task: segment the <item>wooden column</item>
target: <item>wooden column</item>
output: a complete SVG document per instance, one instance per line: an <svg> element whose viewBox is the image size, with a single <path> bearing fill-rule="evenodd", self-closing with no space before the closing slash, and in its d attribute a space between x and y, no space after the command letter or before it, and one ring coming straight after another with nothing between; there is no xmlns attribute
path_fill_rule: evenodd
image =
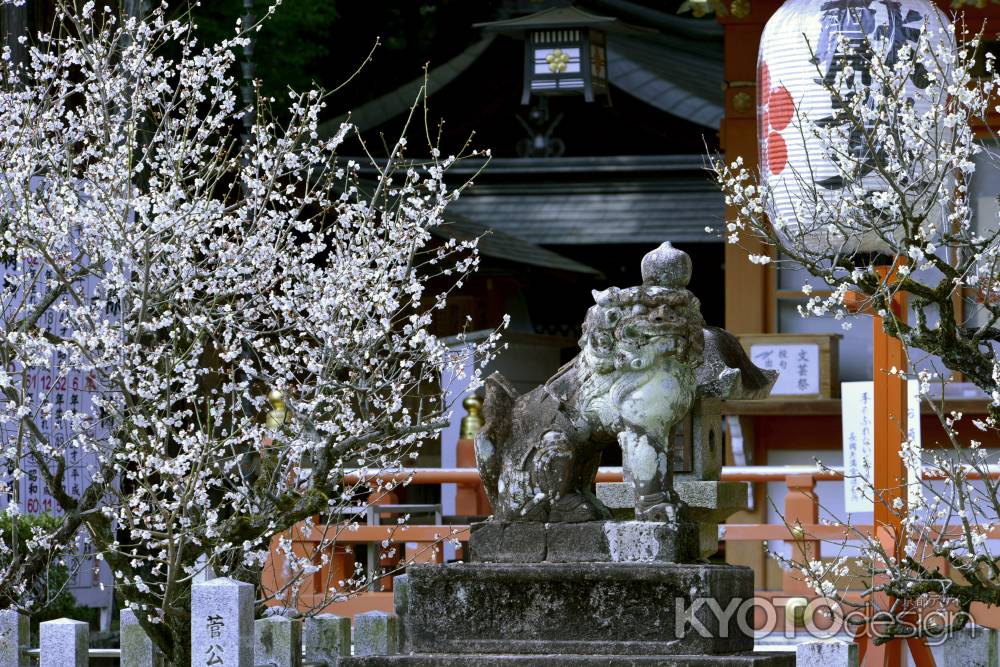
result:
<svg viewBox="0 0 1000 667"><path fill-rule="evenodd" d="M387 547L382 547L381 543L369 543L368 548L377 550L379 564L383 571L393 573L380 577L378 590L385 591L392 591L394 573L403 557L405 549L405 542L393 542ZM369 503L380 505L391 505L400 503L400 496L393 490L388 490L385 486L379 487L377 481L372 481L369 485L371 489ZM396 513L382 512L379 518L382 525L395 525ZM368 573L370 577L372 573Z"/></svg>
<svg viewBox="0 0 1000 667"><path fill-rule="evenodd" d="M724 29L724 115L720 129L720 144L728 163L741 156L747 168L755 172L758 164L756 66L760 37L766 22L782 2L778 0L752 0L738 5L725 16L717 17ZM747 257L748 252L759 254L764 252L762 243L746 238L741 245L725 244L724 264L725 310L725 328L733 334L756 333L770 333L775 331L774 277L771 267L752 264ZM768 559L760 542L735 542L726 544L726 559L727 563L750 566L753 570L757 584L764 585ZM749 512L739 512L730 521L741 523L764 523L767 519L767 503L760 489L755 489L755 507ZM753 418L741 418L745 447L750 451L755 451ZM762 452L753 464L766 464L766 453ZM734 219L734 210L726 209L726 221Z"/></svg>
<svg viewBox="0 0 1000 667"><path fill-rule="evenodd" d="M476 395L470 395L463 400L463 406L467 412L461 421L460 436L456 450L456 466L462 468L476 468L475 439L477 434L484 424L481 413L483 400ZM490 514L491 510L483 488L481 482L473 484L458 484L456 494L456 516L481 516Z"/></svg>
<svg viewBox="0 0 1000 667"><path fill-rule="evenodd" d="M490 514L490 507L481 483L473 484L458 484L456 494L456 516L481 516ZM460 439L457 445L456 466L460 468L476 468L475 450L474 439Z"/></svg>
<svg viewBox="0 0 1000 667"><path fill-rule="evenodd" d="M874 441L873 482L876 494L874 505L874 525L877 538L890 555L897 557L906 541L902 533L902 509L892 507L896 501L902 502L904 509L907 498L907 470L900 455L907 432L907 386L905 376L892 372L893 368L904 374L908 367L903 343L885 332L881 316L873 312L873 435ZM899 667L902 657L902 641L892 641L879 646L872 646L866 651L864 664L869 667ZM906 298L897 292L891 299L891 308L896 318L906 322ZM894 278L894 268L886 266L876 268L884 283L891 283ZM882 595L878 601L883 609L891 604L891 600Z"/></svg>
<svg viewBox="0 0 1000 667"><path fill-rule="evenodd" d="M904 509L907 498L907 469L900 455L907 432L907 381L904 375L908 368L904 343L885 332L882 320L876 313L873 317L873 341L874 345L873 364L874 439L873 482L880 495L875 499L874 518L879 535L889 552L897 556L903 544L902 536L901 511L892 509L897 500L902 502ZM906 303L903 294L896 294L892 299L891 307L896 318L906 322ZM892 280L889 267L877 267L884 280ZM900 373L891 373L896 368Z"/></svg>
<svg viewBox="0 0 1000 667"><path fill-rule="evenodd" d="M758 99L756 67L760 37L766 22L782 3L777 0L752 0L747 3L737 4L727 17L718 17L724 28L724 55L725 101L724 116L720 131L720 141L727 163L741 156L748 170L756 172L758 165L757 130L756 124ZM769 333L775 330L774 276L771 267L752 264L747 257L748 253L767 254L762 243L746 237L739 245L725 244L725 328L732 333ZM726 221L734 219L734 210L726 211ZM749 4L749 12L744 9Z"/></svg>

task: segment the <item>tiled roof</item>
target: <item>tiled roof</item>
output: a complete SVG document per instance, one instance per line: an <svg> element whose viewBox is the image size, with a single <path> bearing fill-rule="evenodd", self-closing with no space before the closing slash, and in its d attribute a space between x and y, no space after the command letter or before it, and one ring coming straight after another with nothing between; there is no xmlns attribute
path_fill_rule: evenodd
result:
<svg viewBox="0 0 1000 667"><path fill-rule="evenodd" d="M664 34L643 35L609 34L608 39L608 57L609 79L613 85L663 111L709 128L718 129L724 112L722 42Z"/></svg>
<svg viewBox="0 0 1000 667"><path fill-rule="evenodd" d="M663 156L661 165L654 165L652 160L634 160L635 165L617 164L617 173L606 174L599 181L582 178L577 168L596 167L601 160L553 159L542 179L523 178L512 182L518 161L508 160L487 167L486 174L503 178L504 183L487 182L485 177L449 207L449 211L489 228L541 245L625 243L657 243L667 240L678 242L718 242L718 236L707 234L705 227L719 229L724 217L724 197L702 167L703 159L699 156ZM524 160L524 171L529 173L538 161Z"/></svg>
<svg viewBox="0 0 1000 667"><path fill-rule="evenodd" d="M454 238L459 241L480 238L478 248L482 256L555 270L598 276L602 275L600 271L497 229L492 229L453 212L450 206L446 216L447 224L432 229L432 233L441 238Z"/></svg>

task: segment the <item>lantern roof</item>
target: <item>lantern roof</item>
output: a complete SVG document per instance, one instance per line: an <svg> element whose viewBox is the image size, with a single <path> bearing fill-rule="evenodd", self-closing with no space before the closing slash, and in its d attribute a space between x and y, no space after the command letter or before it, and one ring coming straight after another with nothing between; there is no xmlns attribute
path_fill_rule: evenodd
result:
<svg viewBox="0 0 1000 667"><path fill-rule="evenodd" d="M515 18L490 22L476 23L473 27L481 28L485 31L522 37L528 32L537 30L593 28L608 31L617 31L630 32L638 30L625 24L614 17L596 15L574 7L556 7L544 10L528 15Z"/></svg>

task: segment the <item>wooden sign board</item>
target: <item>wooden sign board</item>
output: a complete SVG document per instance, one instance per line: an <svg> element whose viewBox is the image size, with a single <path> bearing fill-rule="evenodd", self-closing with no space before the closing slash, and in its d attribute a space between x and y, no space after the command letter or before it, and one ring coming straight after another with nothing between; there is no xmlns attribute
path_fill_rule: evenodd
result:
<svg viewBox="0 0 1000 667"><path fill-rule="evenodd" d="M760 368L780 371L769 398L799 398L803 399L836 398L839 394L838 366L839 362L838 344L840 336L836 334L757 334L740 336L740 341L752 362Z"/></svg>

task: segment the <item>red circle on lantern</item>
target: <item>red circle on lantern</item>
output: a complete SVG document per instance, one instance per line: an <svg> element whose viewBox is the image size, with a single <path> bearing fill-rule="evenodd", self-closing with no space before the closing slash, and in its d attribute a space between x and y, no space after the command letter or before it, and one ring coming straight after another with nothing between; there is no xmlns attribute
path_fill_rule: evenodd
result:
<svg viewBox="0 0 1000 667"><path fill-rule="evenodd" d="M773 132L768 135L766 145L766 156L768 167L771 173L776 175L781 173L786 165L788 155L786 143L779 133Z"/></svg>
<svg viewBox="0 0 1000 667"><path fill-rule="evenodd" d="M759 104L766 104L767 102L766 97L770 87L769 69L767 63L761 63L758 70L758 96L760 100Z"/></svg>
<svg viewBox="0 0 1000 667"><path fill-rule="evenodd" d="M793 101L789 92L782 85L770 91L768 99L768 107L770 127L775 130L780 131L787 127L791 120L794 110Z"/></svg>

